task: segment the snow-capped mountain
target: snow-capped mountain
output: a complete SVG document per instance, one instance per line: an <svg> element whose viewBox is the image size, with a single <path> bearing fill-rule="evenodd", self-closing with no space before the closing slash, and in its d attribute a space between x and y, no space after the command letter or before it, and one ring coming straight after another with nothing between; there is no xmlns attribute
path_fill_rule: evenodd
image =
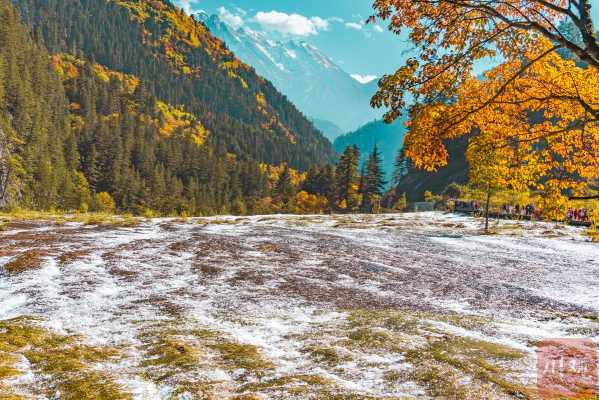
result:
<svg viewBox="0 0 599 400"><path fill-rule="evenodd" d="M227 24L216 15L209 16L205 13L195 14L196 19L203 22L210 30L212 34L223 40L232 51L242 60L255 68L258 73L268 79L300 109L304 114L313 119L328 121L338 126L343 131L354 130L366 123L380 117L383 112L370 108L370 99L376 90L376 81L365 84L359 83L317 48L305 42L290 40L285 42L271 40L263 33L244 26L236 28ZM339 133L323 132L328 136L335 136Z"/></svg>

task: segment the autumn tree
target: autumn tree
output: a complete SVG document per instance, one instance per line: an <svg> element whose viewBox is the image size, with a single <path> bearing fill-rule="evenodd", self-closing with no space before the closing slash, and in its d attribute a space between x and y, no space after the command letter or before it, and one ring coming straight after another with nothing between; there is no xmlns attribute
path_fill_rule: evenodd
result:
<svg viewBox="0 0 599 400"><path fill-rule="evenodd" d="M374 0L376 15L370 19L387 21L389 29L398 34L406 30L414 47L415 56L409 59L394 74L383 77L379 83L379 90L372 100L373 106L389 108L384 118L389 122L399 117L404 110L408 96L416 100L410 107L409 131L405 140L405 152L417 167L432 171L447 164L447 151L443 141L472 133L481 137L476 145L482 152L490 152L507 163L511 172L505 183L511 187L526 186L543 191L548 197L594 197L593 191L599 178L599 71L599 44L591 16L591 2L587 0L572 1L560 0ZM500 59L500 63L478 80L473 71L477 62L491 58ZM565 49L572 56L567 58L558 52ZM483 161L471 158L470 163Z"/></svg>
<svg viewBox="0 0 599 400"><path fill-rule="evenodd" d="M472 185L483 192L485 196L485 205L484 209L485 217L485 232L489 233L489 216L491 200L492 196L498 191L506 187L510 174L510 168L506 159L502 155L500 151L496 150L491 146L491 150L487 149L487 143L492 140L484 135L480 135L471 139L467 151L467 157L470 162L469 174L470 182Z"/></svg>

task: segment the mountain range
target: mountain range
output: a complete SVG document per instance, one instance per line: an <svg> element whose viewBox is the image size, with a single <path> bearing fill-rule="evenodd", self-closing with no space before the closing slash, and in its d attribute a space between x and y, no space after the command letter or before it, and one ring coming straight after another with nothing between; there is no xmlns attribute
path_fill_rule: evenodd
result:
<svg viewBox="0 0 599 400"><path fill-rule="evenodd" d="M376 91L376 80L365 84L358 82L326 55L314 46L304 41L289 40L285 41L272 40L265 34L246 26L236 27L229 25L218 16L199 13L194 15L195 19L204 23L211 33L225 42L228 47L244 62L254 67L258 74L271 81L275 87L285 95L309 118L327 123L320 124L326 136L334 140L339 131L347 132L357 129L366 123L381 117L382 111L370 108L370 99Z"/></svg>

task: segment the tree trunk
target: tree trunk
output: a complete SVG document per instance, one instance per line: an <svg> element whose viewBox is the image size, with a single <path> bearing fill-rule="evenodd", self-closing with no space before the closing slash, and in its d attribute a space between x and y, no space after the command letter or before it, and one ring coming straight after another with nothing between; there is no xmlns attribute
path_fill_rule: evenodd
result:
<svg viewBox="0 0 599 400"><path fill-rule="evenodd" d="M491 192L489 188L487 191L487 195L485 209L485 233L489 234L489 210L490 204Z"/></svg>
<svg viewBox="0 0 599 400"><path fill-rule="evenodd" d="M10 176L10 168L8 146L8 141L5 137L2 129L0 129L0 209L4 208L7 203L7 192L8 184Z"/></svg>

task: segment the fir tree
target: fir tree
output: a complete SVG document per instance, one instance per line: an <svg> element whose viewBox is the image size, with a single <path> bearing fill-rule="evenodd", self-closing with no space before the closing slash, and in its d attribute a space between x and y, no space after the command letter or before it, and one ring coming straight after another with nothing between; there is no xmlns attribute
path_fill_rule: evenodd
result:
<svg viewBox="0 0 599 400"><path fill-rule="evenodd" d="M398 151L394 163L394 169L392 177L392 185L397 187L400 183L401 179L408 174L410 166L410 162L409 158L405 155L405 151L403 148Z"/></svg>
<svg viewBox="0 0 599 400"><path fill-rule="evenodd" d="M285 165L285 167L281 173L276 184L275 191L276 199L281 202L287 204L294 194L294 187L291 178L289 167Z"/></svg>
<svg viewBox="0 0 599 400"><path fill-rule="evenodd" d="M359 150L357 146L348 146L344 151L340 158L335 172L337 188L337 200L341 207L351 211L355 205L356 196L359 190L359 185L358 166L360 155Z"/></svg>
<svg viewBox="0 0 599 400"><path fill-rule="evenodd" d="M361 207L364 212L372 212L380 200L385 188L386 182L384 178L384 172L382 166L382 162L379 150L375 142L373 150L368 159L366 165L366 170L364 174L364 181L362 191L362 205Z"/></svg>

